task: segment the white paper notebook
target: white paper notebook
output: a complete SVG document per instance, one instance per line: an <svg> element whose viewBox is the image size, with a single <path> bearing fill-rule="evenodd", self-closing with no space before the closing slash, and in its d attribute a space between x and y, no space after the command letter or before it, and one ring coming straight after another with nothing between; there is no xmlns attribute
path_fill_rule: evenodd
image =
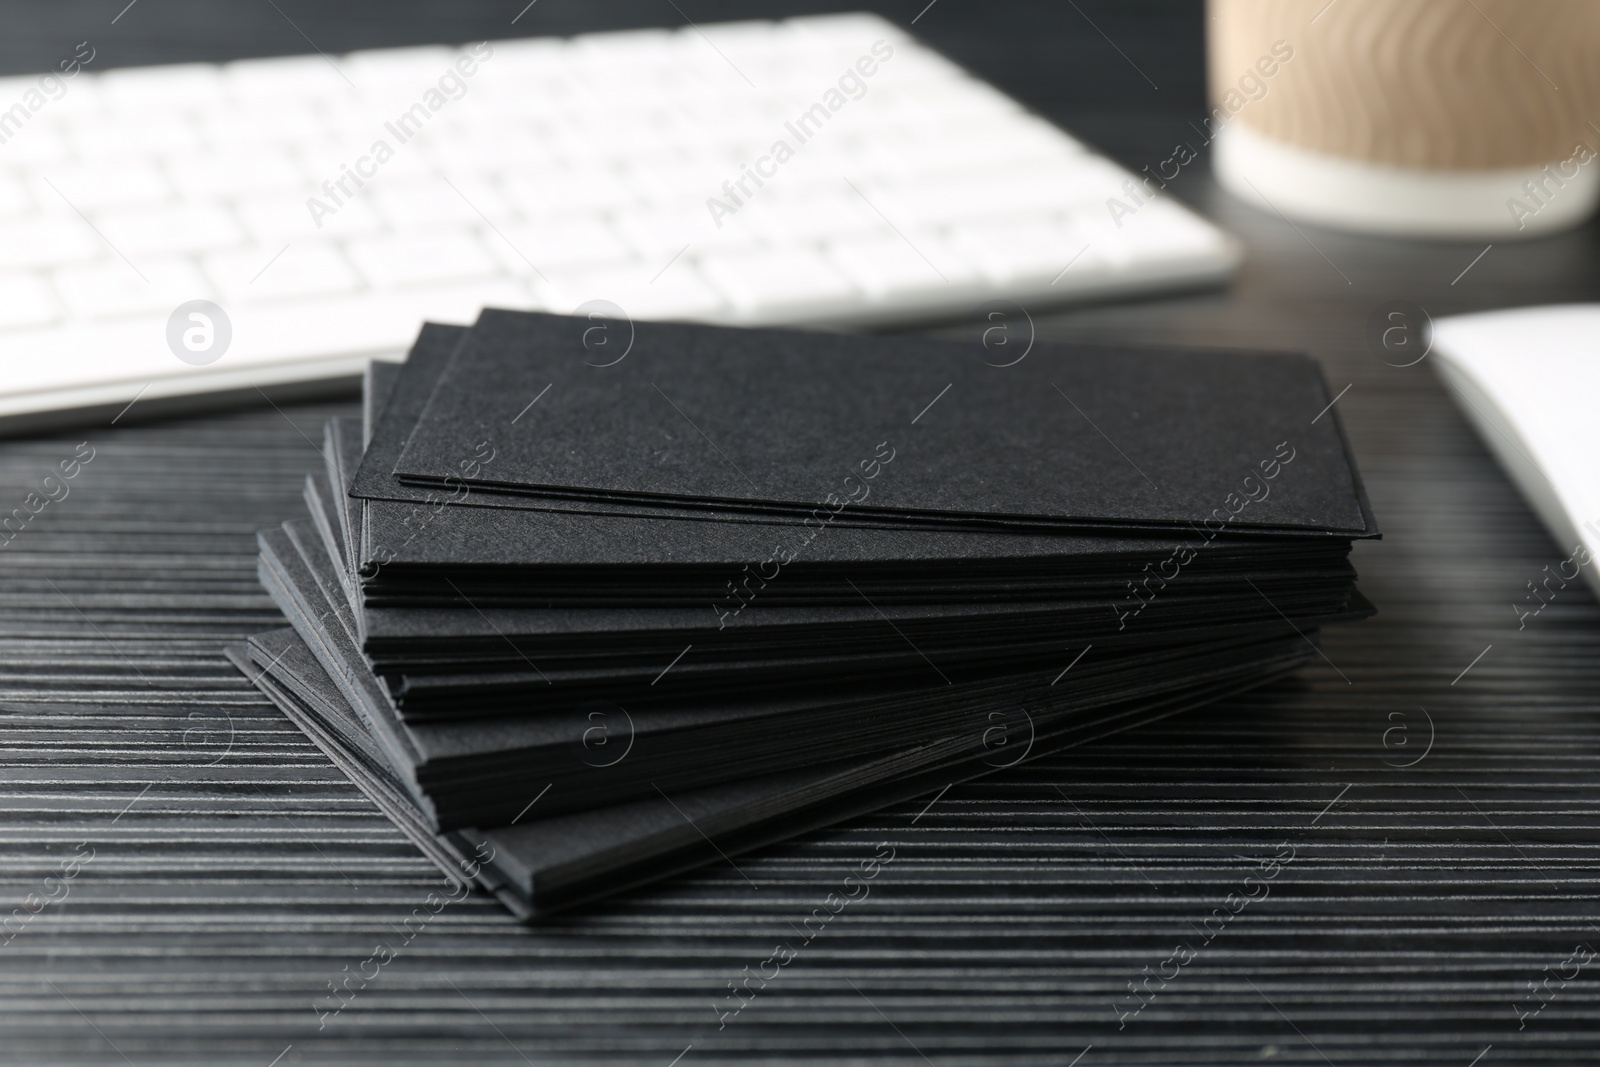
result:
<svg viewBox="0 0 1600 1067"><path fill-rule="evenodd" d="M1592 561L1578 568L1596 594L1600 596L1600 303L1526 308L1449 317L1434 322L1432 351L1441 375L1484 440L1542 519L1566 559L1581 544Z"/></svg>

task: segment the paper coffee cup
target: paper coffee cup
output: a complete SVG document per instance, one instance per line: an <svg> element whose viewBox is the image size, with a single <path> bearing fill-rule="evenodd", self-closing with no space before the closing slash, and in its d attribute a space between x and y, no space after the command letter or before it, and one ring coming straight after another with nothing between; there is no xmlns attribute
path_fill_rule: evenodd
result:
<svg viewBox="0 0 1600 1067"><path fill-rule="evenodd" d="M1600 2L1580 0L1208 0L1210 111L1206 126L1214 138L1216 173L1226 189L1265 208L1318 223L1366 231L1459 238L1537 236L1577 224L1591 213L1600 194L1600 88Z"/></svg>

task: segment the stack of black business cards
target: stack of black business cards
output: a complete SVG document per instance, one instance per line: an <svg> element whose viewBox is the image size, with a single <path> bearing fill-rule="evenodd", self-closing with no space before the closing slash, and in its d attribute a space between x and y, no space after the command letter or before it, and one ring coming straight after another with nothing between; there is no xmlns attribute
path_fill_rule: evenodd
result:
<svg viewBox="0 0 1600 1067"><path fill-rule="evenodd" d="M958 343L705 327L486 311L472 328L426 326L405 364L373 366L362 420L335 420L326 428L324 468L307 478L308 514L261 535L260 576L293 625L230 651L239 665L439 863L470 874L522 916L564 907L1271 681L1307 662L1319 627L1368 615L1348 559L1352 540L1377 534L1317 367L1300 356L1035 345L1024 360L998 368Z"/></svg>

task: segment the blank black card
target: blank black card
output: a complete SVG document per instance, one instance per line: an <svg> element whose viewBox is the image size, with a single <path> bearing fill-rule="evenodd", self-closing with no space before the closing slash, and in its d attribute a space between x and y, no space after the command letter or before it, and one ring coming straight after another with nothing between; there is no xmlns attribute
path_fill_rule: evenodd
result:
<svg viewBox="0 0 1600 1067"><path fill-rule="evenodd" d="M608 350L603 364L583 341L588 319L490 310L461 342L394 467L400 478L429 485L475 484L535 496L664 507L704 505L798 517L829 496L850 500L851 513L896 522L1156 529L1187 526L1239 497L1241 481L1291 454L1300 493L1274 494L1236 514L1234 528L1366 535L1371 531L1336 419L1316 418L1330 401L1318 368L1303 356L1211 351L1131 350L1040 343L1019 363L992 367L981 347L910 337L871 337L655 323L611 324L633 334L625 357ZM892 453L892 477L863 478Z"/></svg>

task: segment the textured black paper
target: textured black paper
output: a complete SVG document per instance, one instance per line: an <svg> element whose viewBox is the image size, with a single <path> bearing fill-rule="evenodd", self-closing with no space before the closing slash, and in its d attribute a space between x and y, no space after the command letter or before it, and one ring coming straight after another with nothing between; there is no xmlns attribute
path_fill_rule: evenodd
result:
<svg viewBox="0 0 1600 1067"><path fill-rule="evenodd" d="M912 337L869 337L654 323L632 324L633 344L622 360L598 367L582 342L588 319L489 310L462 340L394 467L395 474L444 486L463 482L539 495L669 506L712 505L803 514L832 493L852 499L851 511L885 520L1151 527L1187 526L1221 507L1262 466L1293 456L1300 492L1271 495L1234 516L1237 528L1369 534L1356 483L1335 419L1312 420L1329 402L1317 364L1302 356L1208 351L1180 352L1039 343L1015 365L995 368L967 346ZM862 477L892 454L892 477Z"/></svg>
<svg viewBox="0 0 1600 1067"><path fill-rule="evenodd" d="M615 591L625 608L500 609L501 590L475 588L469 575L458 575L448 585L451 608L375 607L373 597L352 605L365 652L386 680L402 717L414 721L558 706L575 695L625 700L631 708L677 699L809 684L822 676L837 684L904 677L912 684L1055 666L1088 648L1192 640L1183 630L1206 624L1217 637L1283 618L1335 617L1345 604L1353 572L1334 543L1251 543L1213 543L1150 611L1140 610L1134 630L1123 633L1134 599L1126 589L1132 568L1101 557L1057 560L1055 570L1080 573L1072 601L1032 602L1052 585L1036 577L1008 589L987 582L981 600L970 603L954 578L921 585L943 601L906 606L906 594L882 587L882 568L836 588L848 604L799 608L783 606L795 598L793 587L736 613L714 613L708 603L692 609L653 607L632 587ZM348 478L361 460L351 431L335 424L327 436L331 478ZM462 332L432 327L418 339L423 373ZM1247 562L1248 583L1228 564ZM324 509L314 491L309 498L314 516ZM330 557L349 559L346 551L329 547ZM551 582L541 581L540 593L552 595ZM326 523L317 526L330 546ZM659 685L670 666L671 682Z"/></svg>
<svg viewBox="0 0 1600 1067"><path fill-rule="evenodd" d="M348 450L339 457L346 472L329 480L349 483L353 494L411 495L410 501L364 500L360 556L369 570L367 604L419 604L468 596L479 605L526 602L640 604L657 600L701 600L709 612L716 599L728 599L730 581L740 590L760 587L763 603L838 602L845 585L833 579L821 595L811 583L813 574L850 572L862 594L879 604L914 601L935 580L945 601L959 600L970 585L983 597L1041 596L1086 568L1103 578L1161 562L1181 543L1204 544L1209 567L1220 568L1242 561L1248 573L1268 560L1308 551L1302 564L1315 567L1316 553L1346 549L1298 538L1274 543L1229 532L1218 536L1215 525L1160 537L1069 535L1038 536L922 530L856 529L842 523L848 508L819 528L676 517L681 521L504 509L509 498L455 486L450 493L402 487L384 472L411 429L453 347L466 335L460 328L429 326L419 337L409 361L396 371L391 402L378 419L370 452L357 466ZM1273 493L1297 492L1289 465L1264 485ZM767 586L783 560L783 582ZM574 569L570 582L556 570Z"/></svg>
<svg viewBox="0 0 1600 1067"><path fill-rule="evenodd" d="M1107 656L1079 666L1068 685L1052 686L1050 674L1022 674L976 682L909 690L897 685L857 685L820 697L783 693L732 701L687 701L681 705L617 711L609 704L610 722L626 721L630 757L612 764L583 745L594 723L581 704L564 714L486 718L459 716L457 722L409 724L400 720L388 695L355 649L352 621L331 568L283 530L262 533L262 579L301 635L356 708L437 827L450 828L508 819L542 786L553 786L545 807L564 812L645 794L655 788L686 788L892 749L924 736L970 754L980 748L992 714L1011 714L1021 705L1036 722L1045 723L1128 699L1156 699L1183 686L1209 682L1209 674L1248 666L1279 638L1253 636L1227 642L1198 640L1168 648Z"/></svg>
<svg viewBox="0 0 1600 1067"><path fill-rule="evenodd" d="M831 526L832 563L790 568L782 593L723 617L685 602L732 561L749 562L752 538L785 534L784 524L739 513L743 501L667 518L504 506L518 498L404 485L371 460L422 426L416 410L437 392L442 353L471 336L434 326L417 343L433 356L369 374L362 426L336 419L326 429L323 470L306 479L308 517L262 535L261 577L298 632L253 642L254 680L446 870L490 853L476 877L519 915L535 914L706 862L713 853L762 843L992 767L981 760L997 727L1027 726L1029 750L1139 720L1279 675L1311 656L1317 626L1370 610L1352 590L1346 538L1275 538L1200 531L1026 534L911 528ZM1183 584L1173 583L1128 636L1113 595L1177 544L1203 545ZM374 519L433 557L430 565L369 567ZM584 698L626 718L626 748L589 748ZM655 660L688 634L703 647L661 690ZM472 551L489 530L512 542L508 566L482 566ZM1035 669L1061 644L1084 642L1069 671ZM347 491L363 474L381 484L406 500L363 499ZM649 502L652 515L673 514L675 500ZM634 506L599 498L598 509ZM562 498L559 510L592 505ZM535 588L550 606L529 606Z"/></svg>
<svg viewBox="0 0 1600 1067"><path fill-rule="evenodd" d="M929 768L920 749L675 793L553 817L526 811L511 825L437 833L384 764L343 695L292 630L266 632L229 651L230 658L453 880L469 875L520 918L533 917L609 895L971 778L1000 771L1031 758L1136 726L1263 684L1304 661L1309 651L1258 664L1256 671L1150 703L1119 706L1042 733L1008 737L1006 743L1029 746L1016 754L998 746L988 757Z"/></svg>
<svg viewBox="0 0 1600 1067"><path fill-rule="evenodd" d="M362 396L361 443L363 452L369 443L378 418L385 409L401 374L401 364L385 361L375 360L369 363L363 379ZM443 327L428 323L419 334L418 344L434 330L445 329L459 331L460 327Z"/></svg>

